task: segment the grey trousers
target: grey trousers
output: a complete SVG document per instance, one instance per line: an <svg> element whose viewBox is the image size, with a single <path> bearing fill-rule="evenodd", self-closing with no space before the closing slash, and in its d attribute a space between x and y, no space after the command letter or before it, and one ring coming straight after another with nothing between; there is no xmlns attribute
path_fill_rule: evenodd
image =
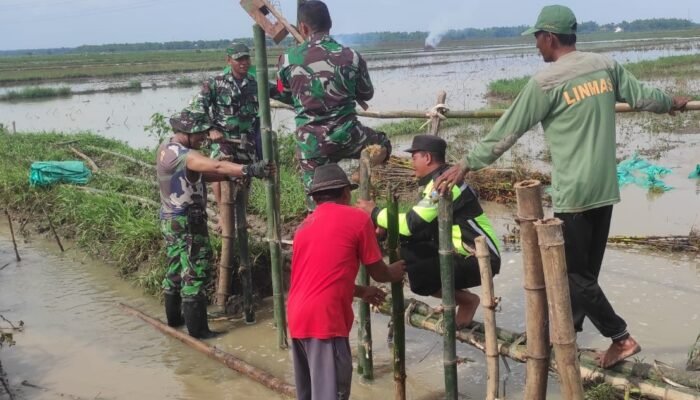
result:
<svg viewBox="0 0 700 400"><path fill-rule="evenodd" d="M292 339L292 348L297 399L302 400L349 400L353 367L349 340L346 336L327 339Z"/></svg>

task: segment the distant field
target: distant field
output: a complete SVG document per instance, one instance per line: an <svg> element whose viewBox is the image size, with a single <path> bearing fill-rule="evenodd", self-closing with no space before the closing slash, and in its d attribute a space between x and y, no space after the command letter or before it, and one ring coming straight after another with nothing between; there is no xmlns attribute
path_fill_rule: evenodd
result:
<svg viewBox="0 0 700 400"><path fill-rule="evenodd" d="M28 83L36 83L56 81L68 81L73 79L127 76L142 74L177 73L218 70L224 64L223 50L191 51L152 51L121 53L49 55L30 55L6 57L0 57L0 85L4 86ZM650 39L671 37L678 38L700 37L700 29L690 30L635 33L598 33L579 36L582 48L612 48L629 46L629 43L604 42L609 41ZM516 37L460 40L456 41L446 41L440 44L439 49L462 48L475 48L490 46L534 45L533 37ZM414 41L380 43L356 47L369 59L391 56L391 52L396 52L399 58L402 51L423 49L423 42ZM268 64L273 66L283 49L278 47L268 48ZM677 45L678 40L664 42ZM601 43L589 44L585 42L598 41Z"/></svg>

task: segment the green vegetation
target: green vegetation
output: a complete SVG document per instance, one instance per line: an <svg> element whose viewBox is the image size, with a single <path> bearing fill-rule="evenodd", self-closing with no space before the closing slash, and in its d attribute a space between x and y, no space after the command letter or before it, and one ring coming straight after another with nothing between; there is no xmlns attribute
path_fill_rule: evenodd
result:
<svg viewBox="0 0 700 400"><path fill-rule="evenodd" d="M187 77L181 77L176 80L175 85L181 87L189 87L197 85L198 83L192 79Z"/></svg>
<svg viewBox="0 0 700 400"><path fill-rule="evenodd" d="M129 90L133 90L138 91L142 89L142 84L140 81L136 80L130 80L127 86Z"/></svg>
<svg viewBox="0 0 700 400"><path fill-rule="evenodd" d="M71 89L68 87L51 88L45 87L26 87L19 91L9 91L4 95L0 96L0 100L9 101L36 99L62 97L66 97L71 95Z"/></svg>
<svg viewBox="0 0 700 400"><path fill-rule="evenodd" d="M691 79L696 79L700 78L700 55L694 53L693 55L675 56L664 57L654 60L631 63L625 64L624 67L638 78L644 80L667 78L670 74L678 80ZM488 84L488 96L494 98L503 100L504 99L512 101L526 84L530 77L529 76L515 78L494 80ZM679 86L681 92L686 93L688 92ZM697 99L697 94L693 96Z"/></svg>

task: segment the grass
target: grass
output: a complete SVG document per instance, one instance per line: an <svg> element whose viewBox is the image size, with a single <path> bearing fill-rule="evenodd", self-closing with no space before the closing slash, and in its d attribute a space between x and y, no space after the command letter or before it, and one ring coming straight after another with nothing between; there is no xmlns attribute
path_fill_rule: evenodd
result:
<svg viewBox="0 0 700 400"><path fill-rule="evenodd" d="M426 133L427 130L426 119L405 119L395 122L390 122L378 125L375 129L378 131L384 132L389 138L393 137ZM445 129L457 126L463 125L464 121L457 119L448 119L446 121L442 121L440 125L440 129Z"/></svg>
<svg viewBox="0 0 700 400"><path fill-rule="evenodd" d="M199 83L194 80L190 78L186 77L180 77L175 81L175 86L182 87L189 87L197 85Z"/></svg>
<svg viewBox="0 0 700 400"><path fill-rule="evenodd" d="M624 67L630 72L638 78L644 80L661 79L668 78L670 72L676 80L700 79L700 54L691 55L662 57L658 59L625 64ZM493 80L488 85L487 96L497 99L513 101L528 81L530 76L516 78ZM699 96L693 95L696 99Z"/></svg>
<svg viewBox="0 0 700 400"><path fill-rule="evenodd" d="M4 95L0 96L0 100L9 101L50 98L61 97L66 97L72 95L71 89L68 87L51 88L45 87L26 87L19 91L9 91Z"/></svg>

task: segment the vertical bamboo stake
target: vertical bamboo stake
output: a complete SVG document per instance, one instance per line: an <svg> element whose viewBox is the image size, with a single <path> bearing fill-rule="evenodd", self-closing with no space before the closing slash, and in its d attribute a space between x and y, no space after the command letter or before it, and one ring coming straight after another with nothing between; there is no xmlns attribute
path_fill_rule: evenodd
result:
<svg viewBox="0 0 700 400"><path fill-rule="evenodd" d="M282 349L288 348L286 319L283 290L281 240L279 205L279 170L275 177L267 178L265 182L265 186L267 205L267 238L269 242L270 250L272 285L273 289L274 317L277 328L278 346ZM259 114L261 121L261 130L263 149L263 158L267 161L273 161L279 167L275 154L276 146L273 145L274 133L271 128L271 119L269 102L267 58L265 36L263 29L257 24L253 26L254 33L256 66L258 87Z"/></svg>
<svg viewBox="0 0 700 400"><path fill-rule="evenodd" d="M432 117L431 118L431 122L429 132L429 134L434 135L438 135L441 120L439 116L434 116ZM446 100L446 92L441 90L438 94L437 101L436 105L437 104L444 104Z"/></svg>
<svg viewBox="0 0 700 400"><path fill-rule="evenodd" d="M248 191L245 184L241 182L236 193L235 206L235 214L236 236L239 253L239 265L238 272L241 284L245 321L248 324L255 323L255 311L253 301L252 264L250 259L248 239L246 210L248 201Z"/></svg>
<svg viewBox="0 0 700 400"><path fill-rule="evenodd" d="M491 266L490 261L490 254L486 240L482 235L475 239L476 255L479 264L482 290L483 290L482 305L484 312L485 349L487 368L487 381L486 400L495 400L498 398L499 386L499 355L496 328L496 319L495 315L496 301L494 295L494 291Z"/></svg>
<svg viewBox="0 0 700 400"><path fill-rule="evenodd" d="M221 195L221 204L219 204L219 221L221 229L221 254L219 264L218 282L216 296L216 304L225 311L227 301L231 293L231 285L233 265L234 231L234 226L233 222L234 218L233 195L233 183L229 181L220 181Z"/></svg>
<svg viewBox="0 0 700 400"><path fill-rule="evenodd" d="M453 210L451 191L446 195L439 198L438 226L439 232L439 251L441 278L444 324L443 355L445 386L445 399L450 400L456 400L458 395L457 368L456 350L455 301L453 250L452 238Z"/></svg>
<svg viewBox="0 0 700 400"><path fill-rule="evenodd" d="M51 231L62 253L65 251L61 241L50 218L44 209L44 214L48 222Z"/></svg>
<svg viewBox="0 0 700 400"><path fill-rule="evenodd" d="M391 284L392 304L392 324L394 332L393 357L393 372L394 374L395 400L405 400L406 396L405 341L404 304L403 281L399 282L394 282ZM387 209L388 225L387 248L390 262L394 262L399 260L399 250L398 241L399 237L398 216L398 199L396 195L390 187L388 195L389 201Z"/></svg>
<svg viewBox="0 0 700 400"><path fill-rule="evenodd" d="M526 381L524 395L524 399L541 400L546 400L549 360L550 356L549 335L549 321L543 268L539 247L537 241L537 234L533 222L544 217L541 198L541 183L536 180L526 180L515 184L518 209L517 216L520 229L520 240L522 248L524 275L524 286L526 299L526 318L527 354Z"/></svg>
<svg viewBox="0 0 700 400"><path fill-rule="evenodd" d="M5 214L7 218L10 229L11 235L12 240L17 262L20 262L21 260L18 250L15 237L14 232L12 221L9 212L6 210L4 210Z"/></svg>
<svg viewBox="0 0 700 400"><path fill-rule="evenodd" d="M537 233L544 270L548 304L552 322L552 340L557 368L561 381L562 398L569 400L583 400L583 391L579 363L577 355L576 335L573 324L564 247L564 239L561 220L555 218L553 219L541 220L534 223Z"/></svg>
<svg viewBox="0 0 700 400"><path fill-rule="evenodd" d="M15 121L12 121L12 128L13 134L16 134L16 125Z"/></svg>
<svg viewBox="0 0 700 400"><path fill-rule="evenodd" d="M369 304L361 301L359 305L358 347L358 372L366 380L373 380L373 362L372 345L371 320ZM359 195L361 200L370 200L371 172L369 151L365 149L361 153L359 170L360 178ZM369 286L369 277L365 267L361 264L356 281L358 285Z"/></svg>

